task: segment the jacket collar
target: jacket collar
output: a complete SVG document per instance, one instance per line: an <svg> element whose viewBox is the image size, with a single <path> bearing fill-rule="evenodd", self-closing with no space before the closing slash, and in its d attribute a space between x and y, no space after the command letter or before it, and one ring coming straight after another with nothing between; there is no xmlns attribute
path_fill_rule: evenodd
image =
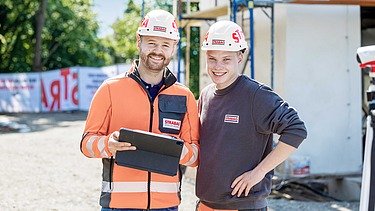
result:
<svg viewBox="0 0 375 211"><path fill-rule="evenodd" d="M172 86L173 84L177 82L177 78L174 75L169 69L167 66L164 71L163 79L164 81L165 88ZM142 83L138 69L139 61L138 59L133 61L132 66L128 72L127 71L127 76L131 77L139 83Z"/></svg>

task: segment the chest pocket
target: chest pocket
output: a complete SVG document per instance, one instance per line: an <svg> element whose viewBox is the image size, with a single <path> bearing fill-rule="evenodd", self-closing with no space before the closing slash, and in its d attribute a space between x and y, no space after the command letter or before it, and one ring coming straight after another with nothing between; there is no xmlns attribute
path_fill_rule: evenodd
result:
<svg viewBox="0 0 375 211"><path fill-rule="evenodd" d="M182 126L183 119L187 110L186 105L186 96L168 95L159 95L159 100L158 104L159 110L159 130L164 133L179 134L180 131Z"/></svg>

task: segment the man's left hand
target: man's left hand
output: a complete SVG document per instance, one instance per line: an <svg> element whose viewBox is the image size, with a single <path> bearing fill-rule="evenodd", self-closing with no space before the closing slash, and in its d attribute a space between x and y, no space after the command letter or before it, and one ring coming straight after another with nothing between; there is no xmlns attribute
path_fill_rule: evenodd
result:
<svg viewBox="0 0 375 211"><path fill-rule="evenodd" d="M244 191L245 196L248 196L249 193L251 188L258 183L264 178L265 174L259 171L256 171L255 169L244 173L236 178L233 182L231 186L233 189L231 193L233 195L237 195L239 198Z"/></svg>

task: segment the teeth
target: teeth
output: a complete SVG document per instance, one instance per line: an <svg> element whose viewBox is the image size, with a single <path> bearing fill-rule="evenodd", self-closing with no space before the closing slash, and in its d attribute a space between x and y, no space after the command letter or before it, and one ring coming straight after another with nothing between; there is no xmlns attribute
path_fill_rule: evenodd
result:
<svg viewBox="0 0 375 211"><path fill-rule="evenodd" d="M149 57L155 60L162 60L164 58L160 57L151 56Z"/></svg>
<svg viewBox="0 0 375 211"><path fill-rule="evenodd" d="M216 76L222 76L227 73L224 72L214 72L212 73Z"/></svg>

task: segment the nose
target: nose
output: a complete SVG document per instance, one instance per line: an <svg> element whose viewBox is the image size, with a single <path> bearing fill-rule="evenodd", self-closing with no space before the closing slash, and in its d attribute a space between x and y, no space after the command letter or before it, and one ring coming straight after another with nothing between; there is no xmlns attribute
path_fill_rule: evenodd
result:
<svg viewBox="0 0 375 211"><path fill-rule="evenodd" d="M158 54L162 54L163 53L161 45L156 45L154 49L153 50L154 53Z"/></svg>
<svg viewBox="0 0 375 211"><path fill-rule="evenodd" d="M217 70L221 70L223 67L222 63L218 61L216 61L212 63L212 69Z"/></svg>

